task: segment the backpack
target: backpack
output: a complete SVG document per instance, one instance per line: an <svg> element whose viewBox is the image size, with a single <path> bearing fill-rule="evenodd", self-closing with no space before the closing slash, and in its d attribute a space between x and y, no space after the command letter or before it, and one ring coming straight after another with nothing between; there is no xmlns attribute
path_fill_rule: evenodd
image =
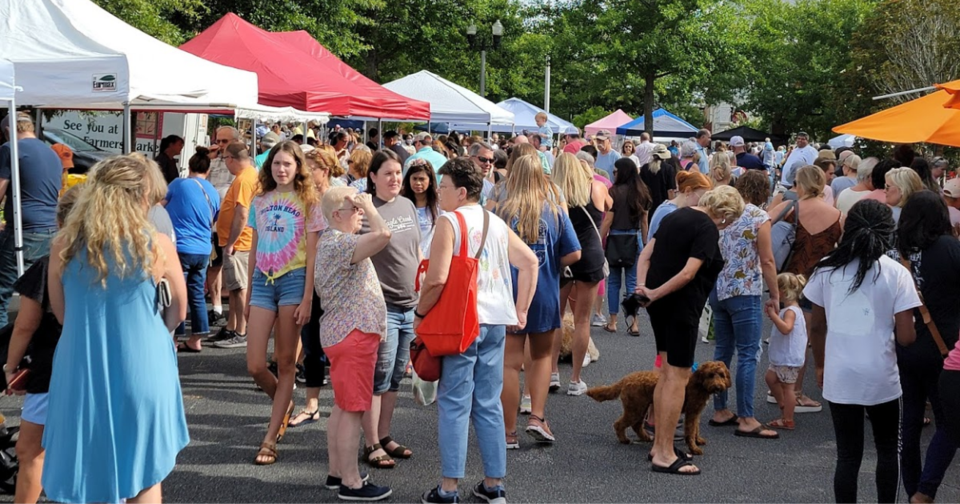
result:
<svg viewBox="0 0 960 504"><path fill-rule="evenodd" d="M780 273L787 267L793 254L793 246L795 242L799 210L799 202L793 199L773 221L771 229L771 240L773 248L774 258L777 272ZM791 210L795 210L793 222L788 222L784 220Z"/></svg>

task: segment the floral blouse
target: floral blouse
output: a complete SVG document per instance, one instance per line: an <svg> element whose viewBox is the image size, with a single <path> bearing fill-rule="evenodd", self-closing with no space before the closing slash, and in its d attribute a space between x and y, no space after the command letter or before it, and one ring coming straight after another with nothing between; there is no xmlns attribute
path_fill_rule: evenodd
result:
<svg viewBox="0 0 960 504"><path fill-rule="evenodd" d="M737 296L761 296L763 287L761 266L758 247L759 228L770 219L767 213L753 204L747 204L741 217L720 233L720 249L726 262L716 284L718 300L722 300Z"/></svg>

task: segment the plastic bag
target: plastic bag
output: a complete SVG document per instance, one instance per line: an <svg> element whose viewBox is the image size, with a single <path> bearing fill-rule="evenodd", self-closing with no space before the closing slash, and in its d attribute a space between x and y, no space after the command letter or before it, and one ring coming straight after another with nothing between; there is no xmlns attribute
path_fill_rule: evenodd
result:
<svg viewBox="0 0 960 504"><path fill-rule="evenodd" d="M702 340L706 340L711 330L713 310L708 302L705 306L700 318L698 330L699 336Z"/></svg>
<svg viewBox="0 0 960 504"><path fill-rule="evenodd" d="M423 406L428 406L436 401L438 385L437 381L428 382L421 379L414 370L412 374L412 385L414 398L417 404Z"/></svg>

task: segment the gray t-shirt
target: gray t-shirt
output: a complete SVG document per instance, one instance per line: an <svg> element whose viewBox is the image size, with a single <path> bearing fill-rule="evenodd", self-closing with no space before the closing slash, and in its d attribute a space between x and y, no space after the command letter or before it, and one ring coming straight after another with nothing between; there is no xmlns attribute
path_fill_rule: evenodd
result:
<svg viewBox="0 0 960 504"><path fill-rule="evenodd" d="M413 202L403 196L397 196L392 202L388 203L376 197L372 201L392 234L389 245L371 258L380 281L385 303L411 308L419 302L419 296L415 288L415 281L419 265L421 233L417 210ZM364 218L361 234L369 233L370 229L368 221Z"/></svg>
<svg viewBox="0 0 960 504"><path fill-rule="evenodd" d="M176 243L176 237L172 221L166 209L162 206L158 204L150 208L148 212L148 221L155 227L157 232L169 236L175 247Z"/></svg>
<svg viewBox="0 0 960 504"><path fill-rule="evenodd" d="M848 177L844 176L835 178L830 185L833 192L834 199L838 198L841 192L854 186L857 182L856 178Z"/></svg>

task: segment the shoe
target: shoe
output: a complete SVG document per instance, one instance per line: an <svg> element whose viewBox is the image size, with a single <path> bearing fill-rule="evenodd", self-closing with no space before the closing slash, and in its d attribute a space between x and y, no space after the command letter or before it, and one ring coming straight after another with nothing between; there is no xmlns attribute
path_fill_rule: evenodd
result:
<svg viewBox="0 0 960 504"><path fill-rule="evenodd" d="M589 353L586 353L583 360L582 367L584 368L588 366L592 363L591 357L590 357Z"/></svg>
<svg viewBox="0 0 960 504"><path fill-rule="evenodd" d="M822 405L818 403L814 406L809 406L801 405L801 400L799 396L797 399L797 404L794 410L795 413L816 413L822 411Z"/></svg>
<svg viewBox="0 0 960 504"><path fill-rule="evenodd" d="M598 314L593 314L591 321L591 327L602 327L606 325L606 319L602 316Z"/></svg>
<svg viewBox="0 0 960 504"><path fill-rule="evenodd" d="M235 331L229 330L222 326L219 331L211 336L206 340L209 342L216 342L223 341L231 339L236 336Z"/></svg>
<svg viewBox="0 0 960 504"><path fill-rule="evenodd" d="M512 433L506 433L506 450L516 450L520 448L517 432L515 431Z"/></svg>
<svg viewBox="0 0 960 504"><path fill-rule="evenodd" d="M218 313L212 310L209 310L207 316L208 314L208 325L212 327L213 326L221 326L226 324L227 320L226 316L221 313Z"/></svg>
<svg viewBox="0 0 960 504"><path fill-rule="evenodd" d="M520 404L520 414L530 414L532 410L531 397L526 395L522 397Z"/></svg>
<svg viewBox="0 0 960 504"><path fill-rule="evenodd" d="M584 394L587 389L587 385L581 380L578 382L571 382L568 384L567 393L568 396L580 396Z"/></svg>
<svg viewBox="0 0 960 504"><path fill-rule="evenodd" d="M305 369L302 364L297 364L296 382L303 384L307 383L306 382Z"/></svg>
<svg viewBox="0 0 960 504"><path fill-rule="evenodd" d="M473 489L473 495L485 501L490 504L506 504L506 493L504 488L501 484L492 489L488 489L481 480Z"/></svg>
<svg viewBox="0 0 960 504"><path fill-rule="evenodd" d="M388 497L392 494L392 490L388 487L384 486L378 486L368 482L357 489L353 489L343 486L339 487L338 497L340 500L353 501L377 501L382 500Z"/></svg>
<svg viewBox="0 0 960 504"><path fill-rule="evenodd" d="M342 480L341 478L328 475L325 483L324 487L329 490L337 490L340 488ZM361 472L360 475L362 483L366 483L370 480L369 473Z"/></svg>
<svg viewBox="0 0 960 504"><path fill-rule="evenodd" d="M707 336L703 336L701 339L702 343L709 344L710 341Z"/></svg>
<svg viewBox="0 0 960 504"><path fill-rule="evenodd" d="M234 334L233 337L227 340L214 342L213 345L214 347L226 349L239 348L245 348L247 345L247 339L246 335Z"/></svg>
<svg viewBox="0 0 960 504"><path fill-rule="evenodd" d="M458 491L446 496L439 495L439 486L425 493L421 497L421 504L455 504L460 502Z"/></svg>
<svg viewBox="0 0 960 504"><path fill-rule="evenodd" d="M548 425L544 419L531 415L528 421L525 432L532 437L537 443L551 444L555 442L555 437L552 433Z"/></svg>
<svg viewBox="0 0 960 504"><path fill-rule="evenodd" d="M768 392L766 398L766 402L770 404L777 404L777 400L776 399L772 394Z"/></svg>
<svg viewBox="0 0 960 504"><path fill-rule="evenodd" d="M549 390L551 392L557 392L561 388L561 384L559 376L559 373L551 373L550 377Z"/></svg>

